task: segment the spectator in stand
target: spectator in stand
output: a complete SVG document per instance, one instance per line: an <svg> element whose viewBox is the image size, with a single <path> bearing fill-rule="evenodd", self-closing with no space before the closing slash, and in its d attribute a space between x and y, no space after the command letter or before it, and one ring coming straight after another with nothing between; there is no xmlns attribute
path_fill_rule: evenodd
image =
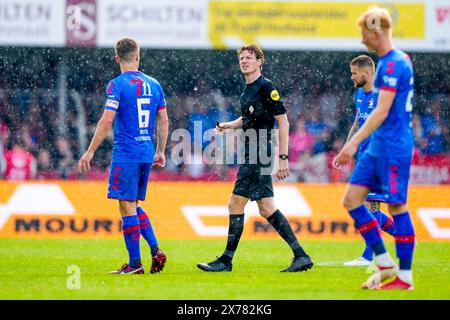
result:
<svg viewBox="0 0 450 320"><path fill-rule="evenodd" d="M327 158L325 153L321 153L313 156L311 151L306 151L300 155L297 163L292 166L292 170L297 176L298 182L315 183L322 183L329 182L329 177L327 165Z"/></svg>
<svg viewBox="0 0 450 320"><path fill-rule="evenodd" d="M314 155L326 152L330 150L331 148L331 141L332 139L331 132L330 128L326 127L321 133L319 137L315 139L317 140L316 141L313 146L312 151L313 155Z"/></svg>
<svg viewBox="0 0 450 320"><path fill-rule="evenodd" d="M45 125L42 119L42 110L39 103L36 99L33 99L30 104L29 109L29 114L27 120L27 127L26 125L27 134L29 137L29 142L28 149L36 155L38 150L46 137L46 130Z"/></svg>
<svg viewBox="0 0 450 320"><path fill-rule="evenodd" d="M327 166L329 174L330 182L346 182L350 175L353 168L353 163L345 166L341 169L337 169L333 167L332 162L337 155L345 144L345 138L341 137L337 137L333 142L332 146L332 150L326 153L327 161Z"/></svg>
<svg viewBox="0 0 450 320"><path fill-rule="evenodd" d="M293 164L297 162L299 158L299 156L305 152L312 150L313 143L314 139L313 135L308 132L305 127L305 120L300 116L295 122L295 131L291 133L289 138L290 144L290 150L289 154L292 158L291 163Z"/></svg>
<svg viewBox="0 0 450 320"><path fill-rule="evenodd" d="M3 174L6 168L5 163L4 151L4 147L2 139L0 139L0 178L4 177L3 176Z"/></svg>
<svg viewBox="0 0 450 320"><path fill-rule="evenodd" d="M55 165L57 171L62 179L67 179L68 175L74 170L74 161L73 154L71 150L70 146L66 138L62 137L58 137L56 143L56 159L57 161Z"/></svg>
<svg viewBox="0 0 450 320"><path fill-rule="evenodd" d="M7 124L4 120L0 118L0 139L4 147L5 146L6 146L8 139L9 141L10 131L9 127Z"/></svg>
<svg viewBox="0 0 450 320"><path fill-rule="evenodd" d="M200 129L201 124L201 138L207 129L213 129L215 126L215 120L217 119L212 119L212 111L207 108L205 104L201 103L194 103L194 111L189 117L188 123L189 133L191 134L191 138L193 141L196 136L194 132L197 128ZM203 148L206 147L207 143L206 141L203 141L202 146ZM196 143L199 141L195 141Z"/></svg>
<svg viewBox="0 0 450 320"><path fill-rule="evenodd" d="M23 147L34 155L36 155L38 152L39 147L38 140L37 140L32 136L29 124L23 124L19 130L19 134L21 135L21 140L23 143Z"/></svg>
<svg viewBox="0 0 450 320"><path fill-rule="evenodd" d="M21 135L16 135L12 142L12 148L6 151L4 156L5 160L5 167L4 176L6 180L25 180L34 179L36 175L36 161L33 155L28 151L24 147L23 139Z"/></svg>
<svg viewBox="0 0 450 320"><path fill-rule="evenodd" d="M306 128L309 133L313 135L314 139L313 148L313 154L319 153L323 151L324 147L321 143L322 136L326 130L326 125L319 110L316 108L310 108L306 116Z"/></svg>
<svg viewBox="0 0 450 320"><path fill-rule="evenodd" d="M428 141L424 138L424 133L423 129L420 115L416 113L413 114L412 122L414 134L415 142L415 147L414 149L416 150L420 153L422 153L422 150L426 149Z"/></svg>
<svg viewBox="0 0 450 320"><path fill-rule="evenodd" d="M440 99L434 99L430 106L426 109L426 113L422 117L423 138L426 142L425 146L422 150L424 154L439 154L443 153L446 149L446 143L444 135L445 130L449 131L448 130L448 123L444 119L444 117L448 120L448 116L442 116L441 112Z"/></svg>
<svg viewBox="0 0 450 320"><path fill-rule="evenodd" d="M38 155L37 162L37 179L41 180L48 179L58 179L60 178L59 174L55 171L52 163L52 159L50 153L47 149L43 148L44 149L41 149Z"/></svg>

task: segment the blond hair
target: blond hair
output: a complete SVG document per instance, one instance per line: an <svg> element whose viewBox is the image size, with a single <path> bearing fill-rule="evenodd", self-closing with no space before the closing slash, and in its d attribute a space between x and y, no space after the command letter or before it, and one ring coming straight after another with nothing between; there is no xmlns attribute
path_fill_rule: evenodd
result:
<svg viewBox="0 0 450 320"><path fill-rule="evenodd" d="M359 18L357 22L358 26L365 29L373 31L374 30L379 30L390 31L392 28L392 17L387 9L375 6L370 6Z"/></svg>

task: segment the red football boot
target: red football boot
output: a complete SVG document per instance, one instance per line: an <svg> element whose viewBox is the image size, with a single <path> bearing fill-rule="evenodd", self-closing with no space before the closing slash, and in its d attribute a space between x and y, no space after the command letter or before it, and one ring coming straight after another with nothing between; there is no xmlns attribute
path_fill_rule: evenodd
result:
<svg viewBox="0 0 450 320"><path fill-rule="evenodd" d="M385 267L377 266L377 271L371 276L368 279L361 287L364 289L376 289L381 283L390 278L397 276L398 272L398 266L396 265L391 265L393 266Z"/></svg>
<svg viewBox="0 0 450 320"><path fill-rule="evenodd" d="M158 248L155 254L152 258L151 274L152 273L157 273L162 271L164 267L167 260L167 258L163 251L159 249Z"/></svg>
<svg viewBox="0 0 450 320"><path fill-rule="evenodd" d="M396 277L396 278L389 282L385 284L380 285L377 289L382 290L414 290L414 286L411 284L403 281L398 277Z"/></svg>
<svg viewBox="0 0 450 320"><path fill-rule="evenodd" d="M113 271L110 272L110 274L144 274L144 270L142 265L138 265L137 267L132 267L127 264L124 264L120 269Z"/></svg>

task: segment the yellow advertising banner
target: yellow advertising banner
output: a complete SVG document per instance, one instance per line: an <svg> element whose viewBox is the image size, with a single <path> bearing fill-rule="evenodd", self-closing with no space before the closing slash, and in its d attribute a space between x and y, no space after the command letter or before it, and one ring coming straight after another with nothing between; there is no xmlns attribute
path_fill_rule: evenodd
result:
<svg viewBox="0 0 450 320"><path fill-rule="evenodd" d="M316 40L325 39L354 39L359 42L360 31L356 24L358 17L370 6L375 4L388 9L394 21L394 38L401 39L425 40L425 4L414 2L386 3L354 2L320 2L258 1L209 1L209 35L214 48L227 48L227 43L239 41L246 43L259 43L258 39L264 38L283 39L287 41L297 42L301 39L312 39Z"/></svg>
<svg viewBox="0 0 450 320"><path fill-rule="evenodd" d="M121 237L121 220L118 209L118 201L106 199L107 184L96 182L45 182L16 183L0 182L0 238L102 238ZM223 182L151 182L148 187L147 200L140 204L150 217L159 239L180 239L225 238L228 230L228 212L226 204L233 187L233 183ZM351 219L341 204L346 185L342 184L313 184L284 183L275 185L275 198L277 206L288 218L297 236L301 239L329 240L334 239L346 240L360 239ZM411 186L409 194L409 206L419 241L450 241L450 186L444 185L434 186ZM251 201L245 209L246 219L243 237L248 239L277 238L278 236L265 219L259 216L256 203Z"/></svg>

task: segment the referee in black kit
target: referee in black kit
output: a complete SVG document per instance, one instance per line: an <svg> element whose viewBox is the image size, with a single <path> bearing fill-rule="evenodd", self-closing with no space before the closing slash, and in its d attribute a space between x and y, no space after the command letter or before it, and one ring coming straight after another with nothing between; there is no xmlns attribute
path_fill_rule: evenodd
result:
<svg viewBox="0 0 450 320"><path fill-rule="evenodd" d="M305 271L313 267L313 262L300 245L288 221L282 213L275 207L271 173L273 166L273 156L271 138L271 131L274 127L275 120L277 120L279 128L279 167L277 173L278 179L282 180L289 176L288 149L288 142L289 126L285 108L278 91L272 82L261 74L264 57L263 51L257 46L253 44L242 46L237 52L241 71L245 77L246 85L240 98L241 112L242 116L234 121L216 124L216 131L223 135L226 129L237 129L242 128L245 149L243 162L240 167L234 189L228 203L229 217L229 224L227 244L224 253L214 261L207 263L200 263L196 266L203 271L221 272L232 271L232 260L244 228L244 209L249 199L257 202L260 215L265 218L288 244L294 253L294 258L290 266L281 272L292 272Z"/></svg>

